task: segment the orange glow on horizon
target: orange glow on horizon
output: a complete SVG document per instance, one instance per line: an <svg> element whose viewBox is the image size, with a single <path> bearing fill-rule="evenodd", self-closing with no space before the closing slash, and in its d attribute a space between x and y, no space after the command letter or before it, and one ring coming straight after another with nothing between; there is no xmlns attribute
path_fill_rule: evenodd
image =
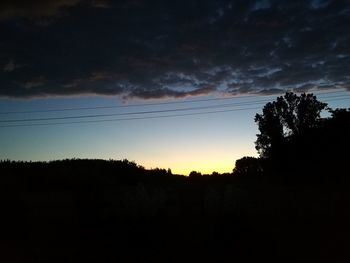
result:
<svg viewBox="0 0 350 263"><path fill-rule="evenodd" d="M172 154L169 156L164 155L156 160L152 159L146 160L139 160L139 164L143 166L147 169L158 168L166 169L170 168L173 174L189 175L190 171L195 171L199 172L203 174L212 174L213 172L224 173L231 173L234 168L236 160L237 160L245 156L256 156L256 152L252 152L248 150L240 152L235 154L231 152L225 151L218 152L212 151L207 151L208 155L203 152L189 152L176 155Z"/></svg>

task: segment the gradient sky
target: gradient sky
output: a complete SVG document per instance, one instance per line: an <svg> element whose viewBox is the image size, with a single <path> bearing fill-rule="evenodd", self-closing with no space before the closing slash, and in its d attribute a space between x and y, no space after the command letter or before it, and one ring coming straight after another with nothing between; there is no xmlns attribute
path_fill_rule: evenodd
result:
<svg viewBox="0 0 350 263"><path fill-rule="evenodd" d="M236 159L247 155L256 156L254 145L257 128L254 122L254 116L266 102L287 90L297 92L313 92L333 107L349 107L350 73L350 0L279 1L275 0L189 1L119 1L87 0L27 1L5 0L0 3L0 114L1 126L15 125L17 127L0 127L0 159L31 160L48 160L66 158L89 158L118 159L127 158L147 167L171 168L175 173L188 173L194 169L208 174L213 171L230 172ZM59 122L109 120L123 118L139 118L135 120L118 120L102 122L65 124L52 124ZM68 119L12 122L8 120L57 117L69 117ZM73 116L104 114L130 114L78 119L69 119ZM85 108L111 105L116 108L92 109L67 111L72 108ZM155 113L133 114L141 111L164 111ZM170 115L194 114L198 115L163 117ZM177 108L197 108L178 112ZM47 111L58 108L65 111ZM201 114L215 111L227 112Z"/></svg>

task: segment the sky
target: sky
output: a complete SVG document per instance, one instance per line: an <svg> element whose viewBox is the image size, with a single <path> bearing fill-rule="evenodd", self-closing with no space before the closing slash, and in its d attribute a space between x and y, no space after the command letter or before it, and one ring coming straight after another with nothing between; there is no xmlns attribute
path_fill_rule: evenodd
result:
<svg viewBox="0 0 350 263"><path fill-rule="evenodd" d="M39 1L2 0L0 7L0 159L27 160L48 160L68 158L130 159L148 168L171 168L173 172L187 174L194 169L204 173L232 171L235 160L247 155L257 156L254 144L258 131L253 116L268 102L287 91L316 93L333 107L349 107L350 75L350 0L312 0L298 1L263 0L139 1L75 0Z"/></svg>

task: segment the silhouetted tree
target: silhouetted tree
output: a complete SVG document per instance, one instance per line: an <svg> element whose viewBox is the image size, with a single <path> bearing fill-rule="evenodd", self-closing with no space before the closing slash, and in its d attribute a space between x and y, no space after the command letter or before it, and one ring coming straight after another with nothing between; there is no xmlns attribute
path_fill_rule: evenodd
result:
<svg viewBox="0 0 350 263"><path fill-rule="evenodd" d="M211 175L212 176L219 176L221 174L217 173L219 172L213 171Z"/></svg>
<svg viewBox="0 0 350 263"><path fill-rule="evenodd" d="M330 109L330 111L332 115L333 120L343 122L348 122L350 118L350 108L346 109L342 108L338 108L334 110Z"/></svg>
<svg viewBox="0 0 350 263"><path fill-rule="evenodd" d="M236 161L235 166L235 167L233 170L233 174L238 176L241 175L256 175L261 172L262 172L261 164L259 159L254 157L244 157Z"/></svg>
<svg viewBox="0 0 350 263"><path fill-rule="evenodd" d="M260 134L257 133L256 148L260 155L260 157L271 157L274 153L275 150L282 146L288 136L302 134L308 129L317 127L319 123L321 111L327 107L327 104L319 101L317 99L313 94L302 94L299 96L291 92L288 92L283 96L278 97L276 101L270 102L264 106L262 114L256 114L255 121L258 125Z"/></svg>
<svg viewBox="0 0 350 263"><path fill-rule="evenodd" d="M203 175L199 172L195 171L191 171L189 175L189 177L198 177Z"/></svg>

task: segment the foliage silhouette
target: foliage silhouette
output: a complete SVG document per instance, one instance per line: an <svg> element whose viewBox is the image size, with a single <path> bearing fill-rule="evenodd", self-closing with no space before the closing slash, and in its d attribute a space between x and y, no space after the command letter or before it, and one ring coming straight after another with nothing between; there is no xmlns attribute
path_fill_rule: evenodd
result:
<svg viewBox="0 0 350 263"><path fill-rule="evenodd" d="M234 171L233 169L233 174L236 176L257 176L261 174L262 172L261 160L259 158L251 157L244 157L236 161Z"/></svg>
<svg viewBox="0 0 350 263"><path fill-rule="evenodd" d="M317 127L319 124L321 110L322 112L328 105L317 100L317 98L312 94L302 94L299 96L291 92L287 92L283 97L281 96L275 101L267 103L263 108L263 114L256 114L255 120L258 124L260 134L257 135L256 147L261 157L270 157L275 154L275 150L279 148L281 145L289 136L303 134L308 129Z"/></svg>
<svg viewBox="0 0 350 263"><path fill-rule="evenodd" d="M332 109L327 107L327 104L318 101L316 97L311 94L302 94L298 96L292 93L287 92L283 97L278 97L277 100L266 104L263 109L263 113L256 115L255 120L259 126L260 134L257 134L256 148L260 154L259 167L255 167L258 174L262 168L264 177L273 177L273 180L285 180L289 182L294 181L294 183L319 183L340 181L345 182L349 180L345 172L347 170L346 163L346 153L350 148L350 142L349 138L350 130L350 116L349 109ZM248 160L242 158L238 163L238 168L241 170L248 169ZM321 118L321 113L325 108L331 113L330 117ZM242 174L248 175L254 173L250 171Z"/></svg>
<svg viewBox="0 0 350 263"><path fill-rule="evenodd" d="M200 177L203 175L199 172L195 171L191 171L189 174L189 177Z"/></svg>

